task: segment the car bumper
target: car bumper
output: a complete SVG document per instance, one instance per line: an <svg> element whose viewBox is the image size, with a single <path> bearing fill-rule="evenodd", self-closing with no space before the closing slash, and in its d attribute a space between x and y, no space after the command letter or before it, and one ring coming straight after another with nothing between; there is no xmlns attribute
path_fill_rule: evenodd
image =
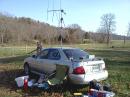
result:
<svg viewBox="0 0 130 97"><path fill-rule="evenodd" d="M108 78L108 74L107 70L104 70L104 71L92 74L81 75L69 74L69 80L74 84L88 84L90 81L95 80L99 81L104 80L107 78Z"/></svg>

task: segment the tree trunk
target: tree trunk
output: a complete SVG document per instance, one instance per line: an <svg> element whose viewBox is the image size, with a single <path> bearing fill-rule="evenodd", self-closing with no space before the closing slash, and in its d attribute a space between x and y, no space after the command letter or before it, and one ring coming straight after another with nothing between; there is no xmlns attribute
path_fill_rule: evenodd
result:
<svg viewBox="0 0 130 97"><path fill-rule="evenodd" d="M124 35L124 44L125 46L126 39Z"/></svg>
<svg viewBox="0 0 130 97"><path fill-rule="evenodd" d="M110 32L108 30L107 39L107 46L109 46L110 38Z"/></svg>

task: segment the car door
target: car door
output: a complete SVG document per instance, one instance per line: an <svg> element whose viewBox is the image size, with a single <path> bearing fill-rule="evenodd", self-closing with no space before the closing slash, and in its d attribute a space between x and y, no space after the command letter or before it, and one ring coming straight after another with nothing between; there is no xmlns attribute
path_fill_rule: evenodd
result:
<svg viewBox="0 0 130 97"><path fill-rule="evenodd" d="M29 63L31 70L36 71L38 70L37 65L37 56L36 55L32 55L31 57L31 61L30 59Z"/></svg>
<svg viewBox="0 0 130 97"><path fill-rule="evenodd" d="M43 50L42 50L40 54L37 56L36 63L36 67L34 67L38 69L37 70L41 73L46 73L46 67L48 64L47 57L48 59L49 49L45 49Z"/></svg>
<svg viewBox="0 0 130 97"><path fill-rule="evenodd" d="M59 52L58 49L49 49L48 53L46 57L42 57L42 55L40 59L39 57L39 68L42 72L43 71L47 73L50 73L56 70L56 65L54 64L58 64L60 61L60 59L61 57Z"/></svg>

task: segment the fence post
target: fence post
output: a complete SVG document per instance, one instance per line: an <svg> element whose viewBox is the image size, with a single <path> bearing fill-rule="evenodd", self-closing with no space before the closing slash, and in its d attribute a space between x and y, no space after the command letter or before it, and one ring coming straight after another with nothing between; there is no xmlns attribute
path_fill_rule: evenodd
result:
<svg viewBox="0 0 130 97"><path fill-rule="evenodd" d="M27 54L27 44L25 47L26 52Z"/></svg>

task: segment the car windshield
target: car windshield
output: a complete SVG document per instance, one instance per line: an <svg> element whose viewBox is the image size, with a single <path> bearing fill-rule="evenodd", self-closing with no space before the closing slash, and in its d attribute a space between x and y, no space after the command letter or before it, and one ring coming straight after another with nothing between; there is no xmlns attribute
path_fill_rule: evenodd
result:
<svg viewBox="0 0 130 97"><path fill-rule="evenodd" d="M89 58L89 54L86 52L82 50L78 49L64 49L63 51L67 57L68 59L73 58L75 60L84 59L88 59Z"/></svg>

